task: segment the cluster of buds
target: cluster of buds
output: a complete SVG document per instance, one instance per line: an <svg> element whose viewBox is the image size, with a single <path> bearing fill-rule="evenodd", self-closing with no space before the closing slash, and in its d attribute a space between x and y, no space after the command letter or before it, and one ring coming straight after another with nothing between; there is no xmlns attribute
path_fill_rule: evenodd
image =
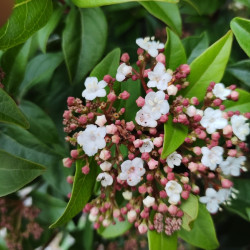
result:
<svg viewBox="0 0 250 250"><path fill-rule="evenodd" d="M39 239L43 231L43 230L40 226L35 220L39 214L40 210L33 206L29 206L25 201L19 200L12 200L8 198L0 198L0 230L4 230L5 238L8 249L19 250L23 249L22 243L24 239L29 239L30 236L33 236L34 239Z"/></svg>
<svg viewBox="0 0 250 250"><path fill-rule="evenodd" d="M89 219L94 222L94 228L98 229L101 225L106 227L119 221L127 220L135 226L142 235L149 230L155 230L170 235L181 228L183 213L181 206L182 202L188 199L191 193L200 194L200 186L203 182L201 190L205 189L205 196L200 197L200 202L205 203L209 212L216 213L222 204L227 203L234 194L233 183L229 180L230 176L239 176L245 169L243 165L246 159L243 154L248 151L245 141L249 131L249 126L246 122L250 117L250 113L242 114L238 111L226 111L223 102L228 99L236 101L240 98L238 93L233 85L227 88L221 83L210 82L204 101L200 103L197 97L187 98L181 96L181 90L188 87L187 77L190 72L189 66L185 64L180 66L174 71L167 69L165 64L164 45L151 38L140 38L135 41L140 47L137 51L138 56L137 67L133 68L130 63L130 57L126 52L122 56L115 78L107 74L100 82L96 77L88 77L85 82L85 89L82 94L85 99L84 103L79 98L68 97L68 109L64 113L65 132L69 134L65 139L78 149L73 149L70 157L63 160L65 167L69 167L77 160L84 159L85 164L82 168L82 173L87 175L92 167L97 165L90 165L90 156L99 166L101 171L96 180L101 183L100 195L85 206L83 211L89 214ZM176 150L164 158L164 138L164 124L170 122L170 118L173 125L186 126L188 131L185 139ZM145 94L135 97L126 91L119 93L119 84L141 84ZM133 110L126 110L122 104L128 101L134 103ZM126 120L126 114L135 111L136 115L132 121ZM74 178L70 175L67 179L69 183L73 183Z"/></svg>

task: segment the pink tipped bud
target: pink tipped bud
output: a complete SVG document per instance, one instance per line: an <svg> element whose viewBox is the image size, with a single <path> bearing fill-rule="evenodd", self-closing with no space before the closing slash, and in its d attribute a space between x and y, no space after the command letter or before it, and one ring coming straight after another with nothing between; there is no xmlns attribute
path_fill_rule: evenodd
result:
<svg viewBox="0 0 250 250"><path fill-rule="evenodd" d="M71 157L73 158L77 158L78 156L78 150L71 150Z"/></svg>
<svg viewBox="0 0 250 250"><path fill-rule="evenodd" d="M67 110L65 112L64 110L63 117L63 118L67 119L71 119L70 118L72 114L71 113L71 111Z"/></svg>
<svg viewBox="0 0 250 250"><path fill-rule="evenodd" d="M161 63L164 64L165 64L166 60L165 55L162 53L158 54L158 56L156 57L156 61Z"/></svg>
<svg viewBox="0 0 250 250"><path fill-rule="evenodd" d="M197 146L193 148L193 152L197 155L201 155L201 148Z"/></svg>
<svg viewBox="0 0 250 250"><path fill-rule="evenodd" d="M170 180L174 180L175 178L175 174L172 172L171 172L167 174L167 179Z"/></svg>
<svg viewBox="0 0 250 250"><path fill-rule="evenodd" d="M152 170L157 168L158 166L158 164L159 162L153 159L151 159L148 163L149 169Z"/></svg>
<svg viewBox="0 0 250 250"><path fill-rule="evenodd" d="M93 119L95 115L93 114L95 113L91 112L90 113L89 112L87 116L88 118L89 119Z"/></svg>
<svg viewBox="0 0 250 250"><path fill-rule="evenodd" d="M148 230L148 228L146 224L142 223L138 226L138 230L140 234L145 234Z"/></svg>
<svg viewBox="0 0 250 250"><path fill-rule="evenodd" d="M118 144L120 141L120 137L117 135L113 135L112 138L111 138L113 143Z"/></svg>
<svg viewBox="0 0 250 250"><path fill-rule="evenodd" d="M111 156L111 152L109 150L103 149L100 153L100 158L105 161L109 159Z"/></svg>
<svg viewBox="0 0 250 250"><path fill-rule="evenodd" d="M166 123L164 122L168 121L168 116L166 115L162 115L159 120L161 123Z"/></svg>
<svg viewBox="0 0 250 250"><path fill-rule="evenodd" d="M114 102L117 98L116 94L114 92L110 92L107 96L107 97L110 102Z"/></svg>
<svg viewBox="0 0 250 250"><path fill-rule="evenodd" d="M162 203L160 203L158 207L158 212L165 213L168 211L168 208L166 204Z"/></svg>
<svg viewBox="0 0 250 250"><path fill-rule="evenodd" d="M227 179L223 179L221 182L223 188L231 188L233 186L233 182L231 182L231 181Z"/></svg>
<svg viewBox="0 0 250 250"><path fill-rule="evenodd" d="M123 91L119 96L121 99L125 100L129 98L130 96L130 95L127 91Z"/></svg>
<svg viewBox="0 0 250 250"><path fill-rule="evenodd" d="M136 220L137 216L137 214L135 210L130 210L127 214L128 220L131 224L132 223Z"/></svg>
<svg viewBox="0 0 250 250"><path fill-rule="evenodd" d="M129 160L133 160L135 157L135 155L133 154L129 154L128 156Z"/></svg>
<svg viewBox="0 0 250 250"><path fill-rule="evenodd" d="M146 161L149 160L150 156L149 153L145 152L143 154L142 152L141 159Z"/></svg>
<svg viewBox="0 0 250 250"><path fill-rule="evenodd" d="M184 65L180 65L179 69L182 73L186 74L186 75L190 73L190 66L186 64L182 64Z"/></svg>
<svg viewBox="0 0 250 250"><path fill-rule="evenodd" d="M143 107L145 103L145 99L140 96L136 101L137 106L139 107Z"/></svg>
<svg viewBox="0 0 250 250"><path fill-rule="evenodd" d="M198 164L193 162L191 162L188 164L188 168L191 172L195 172L197 170L198 166Z"/></svg>
<svg viewBox="0 0 250 250"><path fill-rule="evenodd" d="M239 93L236 91L232 91L230 96L233 101L237 101L239 97Z"/></svg>
<svg viewBox="0 0 250 250"><path fill-rule="evenodd" d="M139 193L143 194L147 192L147 189L145 185L141 185L141 187L140 185L138 189Z"/></svg>
<svg viewBox="0 0 250 250"><path fill-rule="evenodd" d="M75 99L74 97L68 97L67 100L67 105L70 106L74 105Z"/></svg>
<svg viewBox="0 0 250 250"><path fill-rule="evenodd" d="M80 116L80 118L78 120L78 122L82 125L87 123L87 117L84 115Z"/></svg>
<svg viewBox="0 0 250 250"><path fill-rule="evenodd" d="M107 135L108 134L115 134L117 132L117 128L116 125L112 124L111 125L107 125L106 128Z"/></svg>
<svg viewBox="0 0 250 250"><path fill-rule="evenodd" d="M237 150L235 149L231 149L228 151L228 155L232 157L236 157L237 153Z"/></svg>
<svg viewBox="0 0 250 250"><path fill-rule="evenodd" d="M82 167L82 173L86 175L89 173L90 169L88 165L84 165L86 166Z"/></svg>
<svg viewBox="0 0 250 250"><path fill-rule="evenodd" d="M212 140L219 140L220 138L220 134L218 132L214 132L213 134L212 132Z"/></svg>
<svg viewBox="0 0 250 250"><path fill-rule="evenodd" d="M176 215L178 217L182 217L184 214L182 210L179 210Z"/></svg>
<svg viewBox="0 0 250 250"><path fill-rule="evenodd" d="M162 190L159 192L160 198L166 198L167 196L167 194L165 190Z"/></svg>
<svg viewBox="0 0 250 250"><path fill-rule="evenodd" d="M72 176L67 176L67 180L66 178L67 183L72 184L73 184L74 177Z"/></svg>
<svg viewBox="0 0 250 250"><path fill-rule="evenodd" d="M135 127L134 123L131 121L132 122L127 122L126 125L126 129L130 131L132 131Z"/></svg>
<svg viewBox="0 0 250 250"><path fill-rule="evenodd" d="M162 178L161 178L160 182L163 186L167 186L166 185L168 181L168 179L164 177Z"/></svg>
<svg viewBox="0 0 250 250"><path fill-rule="evenodd" d="M139 55L144 53L144 50L142 48L138 48L137 51L138 56Z"/></svg>
<svg viewBox="0 0 250 250"><path fill-rule="evenodd" d="M228 135L232 134L233 130L232 131L232 126L230 125L226 125L223 129L223 133L224 135Z"/></svg>
<svg viewBox="0 0 250 250"><path fill-rule="evenodd" d="M112 77L109 75L105 75L103 79L104 81L108 83L112 81Z"/></svg>
<svg viewBox="0 0 250 250"><path fill-rule="evenodd" d="M222 104L222 100L218 98L216 98L213 102L214 105L216 106L220 106Z"/></svg>
<svg viewBox="0 0 250 250"><path fill-rule="evenodd" d="M151 69L146 69L145 71L144 69L143 77L146 78L148 77L148 73L151 72Z"/></svg>
<svg viewBox="0 0 250 250"><path fill-rule="evenodd" d="M132 78L130 78L134 81L136 81L138 79L137 75L132 75Z"/></svg>
<svg viewBox="0 0 250 250"><path fill-rule="evenodd" d="M190 195L189 191L184 191L181 193L181 197L186 200L189 198L189 193Z"/></svg>
<svg viewBox="0 0 250 250"><path fill-rule="evenodd" d="M127 62L130 60L129 54L127 53L123 53L121 57L121 61L126 63Z"/></svg>
<svg viewBox="0 0 250 250"><path fill-rule="evenodd" d="M168 212L173 216L175 216L178 210L177 206L173 205L170 205L168 209Z"/></svg>
<svg viewBox="0 0 250 250"><path fill-rule="evenodd" d="M133 141L134 147L137 148L141 147L143 145L143 141L139 139L135 139L137 140Z"/></svg>
<svg viewBox="0 0 250 250"><path fill-rule="evenodd" d="M163 143L163 138L161 137L158 137L154 138L153 144L157 147L161 147Z"/></svg>
<svg viewBox="0 0 250 250"><path fill-rule="evenodd" d="M148 181L152 181L154 178L152 174L147 174L146 178L147 178Z"/></svg>
<svg viewBox="0 0 250 250"><path fill-rule="evenodd" d="M73 160L69 158L65 158L64 157L63 162L64 167L70 168L72 166Z"/></svg>

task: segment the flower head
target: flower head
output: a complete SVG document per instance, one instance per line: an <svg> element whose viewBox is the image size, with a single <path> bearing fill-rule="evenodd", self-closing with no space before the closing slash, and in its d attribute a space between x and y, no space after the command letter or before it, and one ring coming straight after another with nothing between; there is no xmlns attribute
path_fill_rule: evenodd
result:
<svg viewBox="0 0 250 250"><path fill-rule="evenodd" d="M147 38L140 38L136 39L136 41L137 45L148 52L152 57L156 57L157 56L159 52L158 51L159 49L163 49L164 48L164 44L159 42L154 41L154 39L151 39L150 41L150 37L145 37Z"/></svg>
<svg viewBox="0 0 250 250"><path fill-rule="evenodd" d="M242 167L242 164L246 161L246 157L244 156L237 157L239 158L229 156L226 160L221 163L220 162L220 167L222 170L223 174L227 175L238 176L240 175L240 171Z"/></svg>
<svg viewBox="0 0 250 250"><path fill-rule="evenodd" d="M102 97L106 96L106 90L104 89L107 85L108 84L104 81L103 80L98 83L98 79L95 77L88 77L87 79L86 77L85 84L84 82L86 88L85 89L82 93L82 97L83 97L87 100L93 100L97 97Z"/></svg>
<svg viewBox="0 0 250 250"><path fill-rule="evenodd" d="M126 77L127 76L131 74L132 74L132 67L127 65L125 64L127 63L123 63L118 67L117 71L116 78L117 81L122 82Z"/></svg>
<svg viewBox="0 0 250 250"><path fill-rule="evenodd" d="M96 154L98 150L104 148L106 145L105 139L104 138L106 134L106 128L104 127L98 127L95 125L87 125L86 129L78 134L77 141L77 142L83 149L88 156L92 156Z"/></svg>
<svg viewBox="0 0 250 250"><path fill-rule="evenodd" d="M180 193L182 192L182 188L180 184L177 182L173 180L172 180L168 182L165 187L165 190L169 198L168 202L174 205L176 205L180 200Z"/></svg>
<svg viewBox="0 0 250 250"><path fill-rule="evenodd" d="M154 68L154 70L148 73L148 77L150 81L147 84L148 87L155 87L160 90L166 90L168 87L168 82L170 82L172 78L172 74L171 76L168 72L167 74L164 64L158 62Z"/></svg>
<svg viewBox="0 0 250 250"><path fill-rule="evenodd" d="M206 108L205 112L204 110L204 115L201 120L200 123L204 128L206 128L207 133L211 134L215 132L217 128L218 129L223 129L228 123L226 119L222 117L222 111L220 110L215 110L211 108Z"/></svg>
<svg viewBox="0 0 250 250"><path fill-rule="evenodd" d="M221 199L216 190L212 188L207 188L206 191L206 195L202 197L200 197L200 202L206 204L206 207L209 212L214 214L215 213L217 212L219 208L219 204L221 203Z"/></svg>
<svg viewBox="0 0 250 250"><path fill-rule="evenodd" d="M167 114L169 111L169 105L167 100L165 100L165 94L163 91L159 91L157 92L150 92L146 95L145 100L145 104L142 109L149 113L151 113L153 118L156 120L158 119L163 115Z"/></svg>
<svg viewBox="0 0 250 250"><path fill-rule="evenodd" d="M136 119L137 124L138 124L145 127L156 127L157 125L157 123L153 116L154 115L150 112L148 112L142 109L140 109L136 114L135 121Z"/></svg>
<svg viewBox="0 0 250 250"><path fill-rule="evenodd" d="M97 177L97 181L101 181L101 185L104 187L112 185L113 181L113 180L112 176L105 172L104 173L100 173Z"/></svg>
<svg viewBox="0 0 250 250"><path fill-rule="evenodd" d="M230 95L231 91L230 89L225 88L224 84L220 83L219 83L215 84L215 85L212 91L214 95L222 100L226 100L227 99L226 97Z"/></svg>
<svg viewBox="0 0 250 250"><path fill-rule="evenodd" d="M182 158L182 156L175 151L176 152L174 152L167 157L166 161L168 165L170 168L174 168L174 166L180 166Z"/></svg>
<svg viewBox="0 0 250 250"><path fill-rule="evenodd" d="M223 156L224 150L223 148L219 146L216 146L210 149L207 147L202 147L201 150L203 155L201 160L202 164L208 167L212 170L215 170L217 166L217 164L220 164L223 160Z"/></svg>
<svg viewBox="0 0 250 250"><path fill-rule="evenodd" d="M132 160L127 160L122 163L121 166L121 171L122 171L119 176L120 179L122 180L126 180L128 184L128 185L133 186L137 185L141 180L141 177L145 174L145 170L143 166L143 160L140 158L136 157L136 158L131 161Z"/></svg>
<svg viewBox="0 0 250 250"><path fill-rule="evenodd" d="M249 124L246 123L246 119L247 120L244 116L240 115L233 115L231 118L231 120L233 132L240 140L244 141L246 140L246 136L250 133Z"/></svg>
<svg viewBox="0 0 250 250"><path fill-rule="evenodd" d="M139 149L141 153L143 153L147 152L147 153L151 152L154 147L154 145L151 139L146 139L142 140L143 144L142 145Z"/></svg>

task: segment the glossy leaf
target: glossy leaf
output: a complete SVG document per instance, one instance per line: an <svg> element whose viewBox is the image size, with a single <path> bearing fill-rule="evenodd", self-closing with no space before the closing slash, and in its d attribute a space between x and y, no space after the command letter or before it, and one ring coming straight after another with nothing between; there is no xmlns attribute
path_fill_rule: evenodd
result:
<svg viewBox="0 0 250 250"><path fill-rule="evenodd" d="M54 30L57 26L59 22L63 12L62 8L57 8L52 14L46 25L41 29L37 32L37 38L39 46L43 53L46 53L46 48L49 37Z"/></svg>
<svg viewBox="0 0 250 250"><path fill-rule="evenodd" d="M245 86L250 87L250 80L249 82L250 76L250 59L246 60L243 60L231 65L227 67L227 72L228 72L232 75L237 79L241 81Z"/></svg>
<svg viewBox="0 0 250 250"><path fill-rule="evenodd" d="M148 231L147 237L148 235L148 240L149 250L171 250L176 250L177 248L177 233L172 234L174 235L168 236L163 232L161 233L157 233L154 229L153 231Z"/></svg>
<svg viewBox="0 0 250 250"><path fill-rule="evenodd" d="M44 82L48 82L52 76L55 70L63 61L63 56L61 52L57 52L59 53L53 53L41 54L35 57L28 63L26 71L25 76L20 86L20 96L22 97L30 88L39 83Z"/></svg>
<svg viewBox="0 0 250 250"><path fill-rule="evenodd" d="M81 160L76 161L76 171L74 179L73 188L70 200L64 212L56 222L49 227L52 228L58 227L66 223L81 211L88 201L92 194L97 175L98 168L95 162L91 159L90 160L90 171L88 175L84 175L81 170L85 163Z"/></svg>
<svg viewBox="0 0 250 250"><path fill-rule="evenodd" d="M78 7L85 8L89 8L101 6L107 5L118 4L129 2L133 2L137 0L73 0L73 1ZM156 1L171 3L177 3L180 1L178 0L158 0ZM142 0L139 2L146 1L153 1L151 0Z"/></svg>
<svg viewBox="0 0 250 250"><path fill-rule="evenodd" d="M111 225L105 228L106 227L102 227L98 229L98 234L100 234L103 238L107 239L119 237L120 236L127 232L132 226L133 224L130 223L126 220L121 222L117 220L115 225Z"/></svg>
<svg viewBox="0 0 250 250"><path fill-rule="evenodd" d="M26 118L16 105L14 101L4 90L0 88L0 122L15 124L21 126L25 128L29 128L29 124Z"/></svg>
<svg viewBox="0 0 250 250"><path fill-rule="evenodd" d="M211 81L218 82L222 79L228 60L230 55L232 43L233 36L231 30L227 34L211 46L192 62L190 66L191 70L190 74L187 79L190 83L188 87L181 92L182 95L189 98L196 96L199 100L203 100L206 90L206 89Z"/></svg>
<svg viewBox="0 0 250 250"><path fill-rule="evenodd" d="M166 57L166 68L170 68L170 69L174 70L179 66L182 64L186 63L186 54L183 46L180 39L174 32L167 28L167 42L166 44L164 53Z"/></svg>
<svg viewBox="0 0 250 250"><path fill-rule="evenodd" d="M42 165L37 164L15 156L8 153L4 151L0 150L0 157L1 161L0 168L0 197L11 193L16 191L25 185L33 180L37 177L42 174L45 169Z"/></svg>
<svg viewBox="0 0 250 250"><path fill-rule="evenodd" d="M15 46L26 41L29 37L46 24L49 19L52 12L52 1L50 0L36 1L38 0L16 0L15 3L14 9L11 16L6 23L0 30L0 49L7 49Z"/></svg>
<svg viewBox="0 0 250 250"><path fill-rule="evenodd" d="M194 221L193 226L191 231L187 231L183 229L182 228L179 232L179 236L184 240L190 244L204 249L217 249L219 245L216 235L216 234L212 218L211 217L204 204L199 203L199 210L197 219Z"/></svg>
<svg viewBox="0 0 250 250"><path fill-rule="evenodd" d="M98 62L104 51L106 42L107 34L107 24L105 16L100 8L86 9L80 9L72 8L67 17L66 22L66 26L63 32L62 43L63 52L69 76L70 82L76 84L82 81L86 75L95 65Z"/></svg>
<svg viewBox="0 0 250 250"><path fill-rule="evenodd" d="M241 47L250 58L250 20L244 19L245 18L236 17L231 21L230 26L238 42Z"/></svg>
<svg viewBox="0 0 250 250"><path fill-rule="evenodd" d="M32 39L28 39L23 45L19 45L10 49L9 49L5 52L4 53L1 59L1 66L6 75L3 82L5 89L8 93L15 94L20 84L23 79L28 61L29 57L29 53L31 48Z"/></svg>
<svg viewBox="0 0 250 250"><path fill-rule="evenodd" d="M172 116L170 115L168 120L164 125L164 135L163 150L161 156L162 159L164 159L169 155L175 151L184 141L188 133L188 127L184 125L176 123L175 125L172 120L173 120Z"/></svg>
<svg viewBox="0 0 250 250"><path fill-rule="evenodd" d="M182 218L182 228L188 231L190 231L191 230L190 223L194 221L196 219L198 215L198 211L199 205L197 197L194 195L190 194L188 200L182 202L181 207L181 208L184 213L183 217Z"/></svg>
<svg viewBox="0 0 250 250"><path fill-rule="evenodd" d="M189 64L197 57L208 48L209 44L207 33L204 33L199 36L191 36L184 39L182 41L184 47L187 55L187 63Z"/></svg>
<svg viewBox="0 0 250 250"><path fill-rule="evenodd" d="M176 4L153 1L149 1L151 2L140 2L140 3L148 12L154 16L159 19L167 25L175 32L180 36L181 36L182 32L182 24L179 9L177 5Z"/></svg>
<svg viewBox="0 0 250 250"><path fill-rule="evenodd" d="M250 108L250 95L247 91L239 89L236 89L237 92L239 92L239 100L235 102L236 101L226 100L223 104L225 105L226 109L226 111L236 111L238 110L243 113L248 112L249 112Z"/></svg>

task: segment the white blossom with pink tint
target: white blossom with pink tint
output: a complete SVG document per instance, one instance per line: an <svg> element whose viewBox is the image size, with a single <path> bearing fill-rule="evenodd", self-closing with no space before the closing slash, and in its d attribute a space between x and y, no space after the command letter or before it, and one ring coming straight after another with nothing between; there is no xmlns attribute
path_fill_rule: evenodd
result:
<svg viewBox="0 0 250 250"><path fill-rule="evenodd" d="M130 210L129 212L128 210L127 217L129 222L132 223L136 220L137 216L137 214L135 210Z"/></svg>
<svg viewBox="0 0 250 250"><path fill-rule="evenodd" d="M117 71L116 78L117 81L122 82L127 76L132 74L132 67L127 65L125 64L127 63L123 63L118 67Z"/></svg>
<svg viewBox="0 0 250 250"><path fill-rule="evenodd" d="M159 53L158 50L164 48L164 44L159 42L154 41L154 37L153 36L150 40L150 37L145 37L147 38L140 38L136 39L136 44L140 47L148 52L152 57L156 57Z"/></svg>
<svg viewBox="0 0 250 250"><path fill-rule="evenodd" d="M167 100L165 100L165 94L163 91L159 91L157 92L150 92L146 95L145 100L145 104L142 109L147 112L152 114L152 117L156 120L158 119L163 115L167 114L169 111L169 105Z"/></svg>
<svg viewBox="0 0 250 250"><path fill-rule="evenodd" d="M106 142L104 138L106 134L106 128L104 127L98 127L95 125L90 124L92 125L87 125L86 129L83 131L79 132L78 136L77 137L77 143L82 147L84 151L88 156L92 156L96 154L98 151L98 150L103 148L106 146Z"/></svg>
<svg viewBox="0 0 250 250"><path fill-rule="evenodd" d="M137 124L138 124L145 127L155 127L157 126L157 122L153 117L152 113L148 112L146 112L146 111L142 109L140 110L136 113L135 121L136 119Z"/></svg>
<svg viewBox="0 0 250 250"><path fill-rule="evenodd" d="M190 117L194 117L192 116L196 115L196 107L195 107L192 105L188 107L186 111L186 114Z"/></svg>
<svg viewBox="0 0 250 250"><path fill-rule="evenodd" d="M216 146L210 149L207 147L202 147L201 150L203 155L201 159L201 163L211 169L212 171L216 169L217 165L218 164L222 163L223 159L224 148L223 150L223 148L219 146Z"/></svg>
<svg viewBox="0 0 250 250"><path fill-rule="evenodd" d="M107 121L106 116L104 115L100 115L102 116L97 116L97 118L95 124L96 124L101 127L105 126L104 125Z"/></svg>
<svg viewBox="0 0 250 250"><path fill-rule="evenodd" d="M116 125L112 124L111 125L107 125L106 128L107 135L108 134L115 134L117 132L117 128Z"/></svg>
<svg viewBox="0 0 250 250"><path fill-rule="evenodd" d="M171 84L171 85L167 87L167 89L168 95L172 95L175 96L177 94L178 90L178 89L175 85Z"/></svg>
<svg viewBox="0 0 250 250"><path fill-rule="evenodd" d="M98 82L98 79L95 77L87 77L85 81L85 89L82 93L82 97L83 97L87 100L93 100L97 97L102 97L106 96L106 90L104 89L107 85L107 83L106 82L102 80L103 81Z"/></svg>
<svg viewBox="0 0 250 250"><path fill-rule="evenodd" d="M144 200L143 198L143 202L144 206L149 207L153 206L155 203L155 198L150 196L147 196Z"/></svg>
<svg viewBox="0 0 250 250"><path fill-rule="evenodd" d="M165 190L169 198L168 202L172 204L175 205L180 201L181 197L180 195L182 191L183 190L181 185L177 182L173 180L170 181L169 180L165 187Z"/></svg>
<svg viewBox="0 0 250 250"><path fill-rule="evenodd" d="M246 157L244 156L237 157L239 158L229 156L227 159L220 164L220 168L222 169L223 174L228 175L236 176L240 176L240 172L243 166L245 161L246 161Z"/></svg>
<svg viewBox="0 0 250 250"><path fill-rule="evenodd" d="M250 133L249 124L245 122L248 120L243 116L241 115L234 115L231 117L231 121L233 132L240 140L245 141L247 136Z"/></svg>
<svg viewBox="0 0 250 250"><path fill-rule="evenodd" d="M174 152L167 157L166 161L168 165L170 168L174 168L174 166L179 166L181 165L182 157L182 156L175 151L176 152Z"/></svg>
<svg viewBox="0 0 250 250"><path fill-rule="evenodd" d="M112 169L112 164L110 162L106 161L100 164L100 168L104 171L110 171L111 167Z"/></svg>
<svg viewBox="0 0 250 250"><path fill-rule="evenodd" d="M215 110L211 108L206 108L205 112L204 110L204 115L201 120L200 123L204 128L206 128L207 133L211 134L215 132L217 128L218 129L223 129L228 123L227 119L223 118L223 114L221 110Z"/></svg>
<svg viewBox="0 0 250 250"><path fill-rule="evenodd" d="M215 84L215 85L212 91L214 95L222 100L226 100L227 99L227 95L228 97L231 93L231 91L232 90L225 88L224 84L220 83L219 83Z"/></svg>
<svg viewBox="0 0 250 250"><path fill-rule="evenodd" d="M124 199L129 200L132 198L132 192L131 192L127 190L123 192L122 195Z"/></svg>
<svg viewBox="0 0 250 250"><path fill-rule="evenodd" d="M166 72L165 65L159 62L158 62L154 68L154 70L148 73L148 76L149 80L147 84L148 88L155 87L160 90L165 90L168 88L168 84L171 80L172 79L172 75Z"/></svg>
<svg viewBox="0 0 250 250"><path fill-rule="evenodd" d="M147 152L147 153L151 152L154 147L153 143L151 139L146 139L142 140L143 144L142 145L139 149L141 153L143 153Z"/></svg>
<svg viewBox="0 0 250 250"><path fill-rule="evenodd" d="M97 181L101 181L101 185L104 187L106 187L112 185L113 181L113 179L111 175L105 172L104 173L100 173L97 177Z"/></svg>
<svg viewBox="0 0 250 250"><path fill-rule="evenodd" d="M122 163L121 166L121 171L122 171L119 176L120 179L122 180L126 180L128 184L128 185L133 186L137 185L141 180L141 178L145 173L146 172L144 167L143 164L143 160L140 158L136 157L136 158L131 161L132 160L127 160Z"/></svg>

